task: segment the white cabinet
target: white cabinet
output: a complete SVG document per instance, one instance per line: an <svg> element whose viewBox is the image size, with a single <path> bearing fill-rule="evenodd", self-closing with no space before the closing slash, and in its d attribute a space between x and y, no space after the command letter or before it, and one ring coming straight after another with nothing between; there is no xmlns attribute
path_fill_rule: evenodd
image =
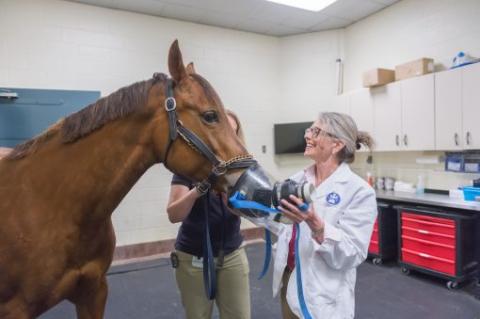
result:
<svg viewBox="0 0 480 319"><path fill-rule="evenodd" d="M462 111L464 146L465 149L480 149L480 81L480 63L471 65L462 68Z"/></svg>
<svg viewBox="0 0 480 319"><path fill-rule="evenodd" d="M371 95L369 89L364 89L352 92L349 96L349 113L355 122L359 131L364 131L368 133L373 136L374 127L373 120L373 105ZM362 145L361 151L368 151L368 148L366 148Z"/></svg>
<svg viewBox="0 0 480 319"><path fill-rule="evenodd" d="M475 64L452 70L442 72L435 74L435 114L436 126L435 130L437 150L480 149L480 127L478 123L480 116L480 64Z"/></svg>
<svg viewBox="0 0 480 319"><path fill-rule="evenodd" d="M401 122L401 93L400 82L396 82L387 85L372 89L373 110L374 118L374 132L373 137L376 143L376 151L385 151L400 150Z"/></svg>
<svg viewBox="0 0 480 319"><path fill-rule="evenodd" d="M392 83L382 87L372 89L373 110L374 118L374 138L377 143L376 150L381 151L414 150L431 150L435 149L434 99L434 78L432 74Z"/></svg>
<svg viewBox="0 0 480 319"><path fill-rule="evenodd" d="M435 120L434 116L435 112L434 87L434 74L429 75L421 76L401 81L402 113L402 132L401 141L404 148L410 150L435 150Z"/></svg>
<svg viewBox="0 0 480 319"><path fill-rule="evenodd" d="M462 68L441 72L435 74L435 122L436 148L439 150L459 150L463 149L463 142L462 115L461 104L462 88L461 84L462 72Z"/></svg>

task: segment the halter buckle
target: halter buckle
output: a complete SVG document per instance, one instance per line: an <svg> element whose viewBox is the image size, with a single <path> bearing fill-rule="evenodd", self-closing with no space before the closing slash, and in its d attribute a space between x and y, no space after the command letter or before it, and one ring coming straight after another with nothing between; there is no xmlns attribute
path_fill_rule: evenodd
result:
<svg viewBox="0 0 480 319"><path fill-rule="evenodd" d="M176 101L174 97L167 97L165 101L165 108L167 112L170 112L175 110L176 108Z"/></svg>
<svg viewBox="0 0 480 319"><path fill-rule="evenodd" d="M227 165L225 161L220 161L217 165L213 167L212 172L215 176L219 176L224 175L227 171Z"/></svg>
<svg viewBox="0 0 480 319"><path fill-rule="evenodd" d="M196 185L196 189L199 194L202 195L206 194L211 187L211 183L209 181L205 180Z"/></svg>

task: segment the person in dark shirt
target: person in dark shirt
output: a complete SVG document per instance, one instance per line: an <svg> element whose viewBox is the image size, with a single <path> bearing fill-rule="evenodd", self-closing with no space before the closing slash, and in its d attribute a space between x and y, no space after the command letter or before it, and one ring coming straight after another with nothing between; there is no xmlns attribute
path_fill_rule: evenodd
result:
<svg viewBox="0 0 480 319"><path fill-rule="evenodd" d="M211 319L214 301L218 307L220 318L225 319L250 319L249 267L248 260L242 244L243 239L240 233L240 218L231 212L224 201L222 194L211 191L205 195L188 179L179 175L173 175L167 209L169 220L173 223L182 223L177 236L174 254L178 260L175 270L176 281L180 292L187 319ZM213 301L208 299L204 290L203 267L202 263L205 219L205 201L208 195L210 202L208 220L213 253L216 263L216 295ZM227 117L231 126L243 142L243 135L240 123L237 116L232 111L227 111Z"/></svg>

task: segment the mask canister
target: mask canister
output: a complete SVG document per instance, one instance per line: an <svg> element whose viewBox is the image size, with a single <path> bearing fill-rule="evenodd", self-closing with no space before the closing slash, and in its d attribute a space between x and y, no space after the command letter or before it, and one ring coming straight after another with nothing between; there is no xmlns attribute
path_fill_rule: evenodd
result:
<svg viewBox="0 0 480 319"><path fill-rule="evenodd" d="M278 233L279 226L278 222L291 223L289 219L284 217L281 212L276 209L280 204L280 199L285 199L289 200L289 195L294 195L303 200L307 205L312 202L311 196L315 189L313 185L307 182L299 183L289 179L282 182L277 181L261 168L258 164L254 164L243 173L229 193L229 203L236 214L249 220L257 225L268 229L275 233Z"/></svg>

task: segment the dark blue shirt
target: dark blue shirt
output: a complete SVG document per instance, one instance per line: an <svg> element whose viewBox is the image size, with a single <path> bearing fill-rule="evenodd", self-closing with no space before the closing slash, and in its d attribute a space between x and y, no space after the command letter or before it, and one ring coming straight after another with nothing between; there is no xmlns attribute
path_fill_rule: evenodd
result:
<svg viewBox="0 0 480 319"><path fill-rule="evenodd" d="M243 240L240 230L240 217L237 216L230 212L229 208L225 205L216 192L210 191L208 195L210 199L209 224L210 235L212 246L214 256L218 256L218 252L223 247L225 256L237 249L241 244ZM189 214L183 221L178 233L175 245L176 249L183 252L200 257L203 255L203 246L205 223L205 202L207 199L207 194L196 200ZM175 174L172 179L171 185L184 185L190 189L194 186L189 179ZM222 211L222 205L224 212L224 217Z"/></svg>

